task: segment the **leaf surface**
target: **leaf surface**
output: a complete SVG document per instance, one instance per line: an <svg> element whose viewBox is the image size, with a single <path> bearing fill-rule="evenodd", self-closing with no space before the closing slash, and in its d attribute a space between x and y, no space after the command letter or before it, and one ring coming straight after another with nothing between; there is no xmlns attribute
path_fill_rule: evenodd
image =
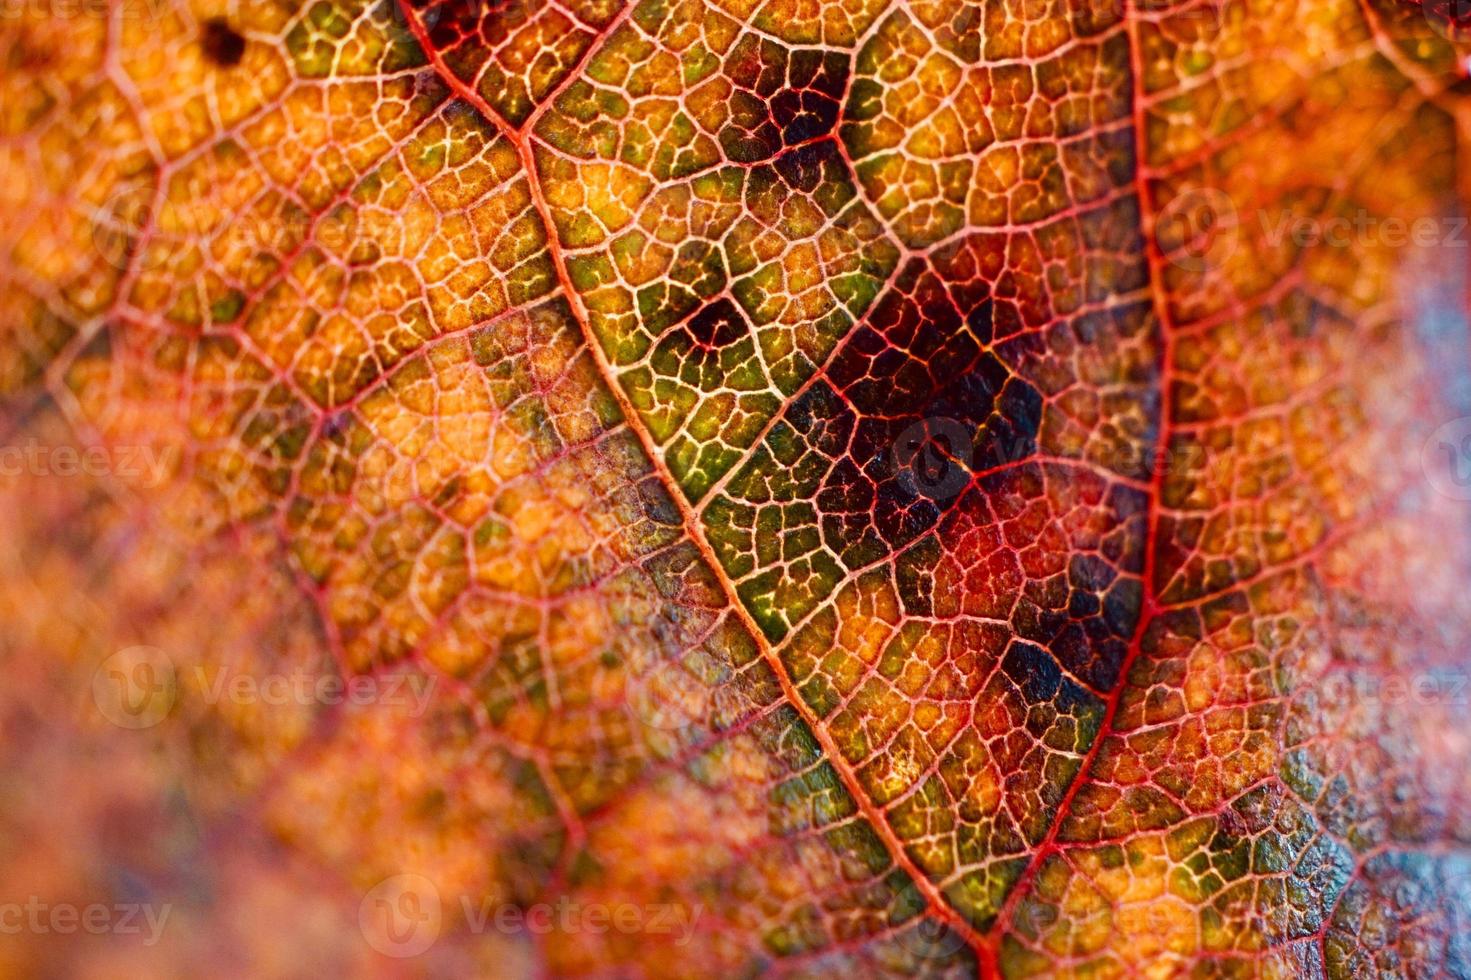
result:
<svg viewBox="0 0 1471 980"><path fill-rule="evenodd" d="M183 936L150 952L152 968L277 971L239 910L277 893L326 924L281 923L331 967L560 974L1459 975L1471 969L1465 708L1471 547L1465 505L1434 467L1470 410L1466 209L1467 44L1441 11L1381 0L1242 3L677 2L179 5L120 0L74 17L29 7L0 37L2 411L8 446L48 446L47 462L6 471L0 645L18 680L6 717L51 704L56 759L112 758L74 805L77 827L111 826L123 795L150 829L135 843L70 844L56 864L119 861L172 895L180 876L238 900L187 906ZM160 650L171 680L169 718L141 733L110 731L57 692L138 643ZM431 948L413 952L356 920L357 899L413 875L444 909ZM664 925L488 929L475 909L664 909ZM219 675L366 679L376 698L219 698ZM14 806L14 828L43 826L49 774L9 749L4 770L39 787ZM39 942L13 953L18 968L83 955ZM177 791L193 826L243 831L179 831L164 812ZM107 462L61 474L60 443ZM181 833L201 857L187 872L166 842Z"/></svg>

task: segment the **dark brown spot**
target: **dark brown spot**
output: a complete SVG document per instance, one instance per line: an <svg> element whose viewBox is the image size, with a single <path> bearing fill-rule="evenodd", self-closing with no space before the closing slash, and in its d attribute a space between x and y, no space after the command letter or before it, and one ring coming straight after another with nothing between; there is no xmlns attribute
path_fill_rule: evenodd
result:
<svg viewBox="0 0 1471 980"><path fill-rule="evenodd" d="M246 42L244 37L236 31L222 18L212 18L204 24L201 44L207 58L214 63L223 67L232 67L239 64L243 56Z"/></svg>
<svg viewBox="0 0 1471 980"><path fill-rule="evenodd" d="M722 298L698 311L688 324L689 333L697 345L709 351L727 346L750 333L744 319L730 299Z"/></svg>

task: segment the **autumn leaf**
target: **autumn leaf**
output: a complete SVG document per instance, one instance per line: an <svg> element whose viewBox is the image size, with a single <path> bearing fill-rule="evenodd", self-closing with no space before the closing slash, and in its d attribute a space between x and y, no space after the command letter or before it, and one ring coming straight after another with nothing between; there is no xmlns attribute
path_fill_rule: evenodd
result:
<svg viewBox="0 0 1471 980"><path fill-rule="evenodd" d="M1471 26L1458 4L1397 0L638 0L282 0L13 0L0 8L0 722L0 971L8 975L839 976L1471 976L1471 654L1471 262Z"/></svg>

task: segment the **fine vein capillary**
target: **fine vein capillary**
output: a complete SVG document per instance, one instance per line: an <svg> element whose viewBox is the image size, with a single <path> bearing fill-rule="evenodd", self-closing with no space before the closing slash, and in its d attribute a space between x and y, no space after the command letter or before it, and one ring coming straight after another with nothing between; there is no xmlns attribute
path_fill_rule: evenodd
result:
<svg viewBox="0 0 1471 980"><path fill-rule="evenodd" d="M1075 977L1471 978L1471 12L1436 0L0 0L0 978Z"/></svg>

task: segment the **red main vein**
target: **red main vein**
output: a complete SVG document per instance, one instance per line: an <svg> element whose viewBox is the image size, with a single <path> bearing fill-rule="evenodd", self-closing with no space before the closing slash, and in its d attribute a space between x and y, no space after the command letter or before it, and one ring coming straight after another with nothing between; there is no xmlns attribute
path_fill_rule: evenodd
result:
<svg viewBox="0 0 1471 980"><path fill-rule="evenodd" d="M629 0L616 16L590 42L585 54L519 129L509 125L474 87L464 82L450 70L432 44L428 32L408 0L397 0L407 23L430 66L457 96L475 108L515 147L525 173L531 199L544 228L547 247L557 278L602 378L681 515L686 534L721 585L728 602L754 640L779 683L784 696L811 731L857 807L887 849L893 862L904 870L926 900L930 912L954 930L982 957L987 941L942 895L934 882L915 864L877 806L868 798L856 774L825 727L797 691L773 648L750 614L705 537L700 519L688 502L668 468L657 445L628 398L590 326L589 317L567 271L565 259L540 181L533 150L533 129L545 109L577 78L600 45L622 24L634 7L635 0Z"/></svg>
<svg viewBox="0 0 1471 980"><path fill-rule="evenodd" d="M1057 836L1068 817L1077 794L1086 783L1097 756L1111 732L1133 666L1141 652L1144 633L1161 607L1155 586L1158 528L1165 467L1156 465L1151 475L1142 579L1142 601L1135 630L1114 687L1105 703L1104 717L1041 842L1035 848L1024 871L1008 895L986 939L987 946L980 965L982 976L1000 976L999 963L1000 943L1006 927L1020 901L1029 892L1043 863L1057 851ZM1173 330L1169 307L1161 288L1164 260L1154 232L1155 217L1149 202L1148 176L1144 163L1147 154L1143 82L1136 0L1127 0L1123 11L1129 44L1135 163L1135 187L1160 339L1158 378L1160 393L1156 446L1166 445L1171 409L1169 376L1173 357Z"/></svg>

